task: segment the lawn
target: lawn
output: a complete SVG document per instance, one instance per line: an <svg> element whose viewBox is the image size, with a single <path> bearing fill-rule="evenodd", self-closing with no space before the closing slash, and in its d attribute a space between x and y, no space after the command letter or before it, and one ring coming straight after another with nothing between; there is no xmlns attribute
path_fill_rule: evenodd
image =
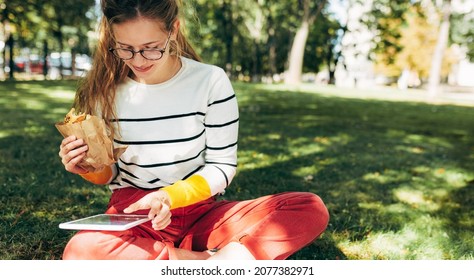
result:
<svg viewBox="0 0 474 280"><path fill-rule="evenodd" d="M331 218L327 231L309 246L292 256L291 259L388 259L399 260L422 259L474 259L474 198L474 108L469 106L428 104L415 101L399 101L368 98L359 91L351 95L323 93L316 88L293 90L284 87L236 83L235 87L239 101L241 117L239 148L239 172L225 195L225 199L245 199L285 191L308 191L316 193L326 202ZM109 191L105 187L93 185L65 171L58 158L58 147L61 137L53 125L70 109L76 81L0 82L0 255L0 259L60 259L63 247L73 232L58 229L58 224L63 221L103 212L108 201ZM344 90L332 89L336 93Z"/></svg>

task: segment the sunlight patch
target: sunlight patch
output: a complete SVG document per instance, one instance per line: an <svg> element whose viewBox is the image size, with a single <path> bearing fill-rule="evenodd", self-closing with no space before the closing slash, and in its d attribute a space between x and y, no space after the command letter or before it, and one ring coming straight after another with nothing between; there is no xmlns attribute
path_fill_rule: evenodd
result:
<svg viewBox="0 0 474 280"><path fill-rule="evenodd" d="M379 202L360 202L362 203L358 203L358 206L363 209L379 210L379 209L383 208L383 204Z"/></svg>
<svg viewBox="0 0 474 280"><path fill-rule="evenodd" d="M427 151L423 148L418 146L405 146L397 145L399 146L395 146L395 150L400 151L401 151L414 154L422 154L426 152Z"/></svg>
<svg viewBox="0 0 474 280"><path fill-rule="evenodd" d="M407 204L414 208L421 208L427 211L436 211L440 209L440 204L436 203L424 192L420 190L416 189L412 187L402 187L394 190L394 195L397 199L403 203Z"/></svg>
<svg viewBox="0 0 474 280"><path fill-rule="evenodd" d="M423 192L419 191L420 190L409 189L401 188L403 189L398 189L394 191L394 194L397 199L408 204L420 204L425 202L423 201L425 201Z"/></svg>
<svg viewBox="0 0 474 280"><path fill-rule="evenodd" d="M452 170L443 168L439 168L433 171L435 177L444 179L447 183L453 187L457 188L464 187L466 186L466 182L470 181L472 178L469 177L465 172L461 172L456 170Z"/></svg>
<svg viewBox="0 0 474 280"><path fill-rule="evenodd" d="M254 169L268 166L274 163L274 162L271 157L263 153L261 153L254 151L247 151L243 152L239 152L239 169Z"/></svg>
<svg viewBox="0 0 474 280"><path fill-rule="evenodd" d="M42 102L38 100L30 99L23 99L21 102L25 104L26 108L36 110L44 110L50 106L49 103Z"/></svg>
<svg viewBox="0 0 474 280"><path fill-rule="evenodd" d="M423 135L410 134L412 135L407 135L404 139L404 143L409 144L416 144L424 146L428 145L433 146L448 148L452 148L453 147L452 143L451 143L447 140L436 137L431 137Z"/></svg>
<svg viewBox="0 0 474 280"><path fill-rule="evenodd" d="M291 145L288 149L291 154L292 157L298 157L306 155L318 153L322 153L326 149L321 145L314 144L312 145L306 145L302 143L299 143L300 141L292 141L290 145ZM301 141L306 141L304 140L307 140L302 138Z"/></svg>
<svg viewBox="0 0 474 280"><path fill-rule="evenodd" d="M352 242L345 241L340 243L339 246L344 253L351 259L388 259L392 260L421 259L442 259L446 256L443 252L442 245L448 238L447 234L436 232L433 237L434 229L439 230L440 223L431 218L425 216L425 218L408 223L403 229L397 232L392 231L371 233L367 234L366 238L360 241ZM432 238L426 239L425 235L432 235Z"/></svg>
<svg viewBox="0 0 474 280"><path fill-rule="evenodd" d="M312 180L314 175L318 173L319 171L323 169L322 166L321 166L311 165L313 166L309 166L301 167L293 171L292 174L299 177L304 177L306 181L310 181Z"/></svg>
<svg viewBox="0 0 474 280"><path fill-rule="evenodd" d="M280 140L281 138L281 134L275 133L271 133L267 135L267 138L271 140Z"/></svg>
<svg viewBox="0 0 474 280"><path fill-rule="evenodd" d="M6 138L12 135L10 132L2 131L0 131L0 138Z"/></svg>
<svg viewBox="0 0 474 280"><path fill-rule="evenodd" d="M431 171L431 168L427 166L419 166L412 168L412 172L416 174L425 174Z"/></svg>
<svg viewBox="0 0 474 280"><path fill-rule="evenodd" d="M409 178L409 174L406 173L401 171L393 170L384 170L383 173L378 172L368 173L363 176L363 180L370 181L379 183L384 184L393 182L397 182L405 180Z"/></svg>
<svg viewBox="0 0 474 280"><path fill-rule="evenodd" d="M61 91L57 90L58 91L52 91L44 92L43 94L47 95L49 97L56 99L71 100L74 96L74 92L70 91L66 91L62 90Z"/></svg>

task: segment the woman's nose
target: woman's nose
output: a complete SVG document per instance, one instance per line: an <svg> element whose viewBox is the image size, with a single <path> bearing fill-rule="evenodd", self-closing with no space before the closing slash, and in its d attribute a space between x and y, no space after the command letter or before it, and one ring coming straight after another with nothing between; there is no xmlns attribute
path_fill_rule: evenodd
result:
<svg viewBox="0 0 474 280"><path fill-rule="evenodd" d="M140 65L144 65L147 61L148 60L144 58L141 53L136 53L132 59L131 59L134 64L138 66Z"/></svg>

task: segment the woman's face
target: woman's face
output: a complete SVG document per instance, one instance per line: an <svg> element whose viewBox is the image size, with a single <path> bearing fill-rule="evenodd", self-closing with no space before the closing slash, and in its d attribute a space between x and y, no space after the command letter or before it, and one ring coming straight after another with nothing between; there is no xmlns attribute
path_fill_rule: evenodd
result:
<svg viewBox="0 0 474 280"><path fill-rule="evenodd" d="M148 84L154 84L163 82L171 78L174 73L173 62L176 62L169 55L169 45L166 40L174 38L174 34L171 35L163 30L159 22L143 18L139 18L134 20L118 24L113 24L112 28L116 41L114 48L118 48L129 49L135 51L152 48L163 49L166 45L166 51L161 59L157 60L150 60L146 59L139 53L135 53L132 59L123 60L126 65L133 71L134 79L140 82Z"/></svg>

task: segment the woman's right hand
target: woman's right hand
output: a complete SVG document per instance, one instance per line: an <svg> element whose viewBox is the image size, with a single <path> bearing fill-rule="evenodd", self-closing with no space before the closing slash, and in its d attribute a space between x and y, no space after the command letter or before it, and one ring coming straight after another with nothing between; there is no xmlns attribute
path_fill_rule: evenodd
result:
<svg viewBox="0 0 474 280"><path fill-rule="evenodd" d="M85 143L83 139L78 139L73 135L63 139L60 145L59 157L61 157L61 161L67 171L77 174L83 174L88 172L84 169L76 165L85 157L88 147Z"/></svg>
<svg viewBox="0 0 474 280"><path fill-rule="evenodd" d="M148 216L151 220L153 229L157 230L161 230L167 227L171 222L170 200L169 196L166 191L159 190L149 193L134 203L133 203L122 211L127 214L140 210L150 209Z"/></svg>

